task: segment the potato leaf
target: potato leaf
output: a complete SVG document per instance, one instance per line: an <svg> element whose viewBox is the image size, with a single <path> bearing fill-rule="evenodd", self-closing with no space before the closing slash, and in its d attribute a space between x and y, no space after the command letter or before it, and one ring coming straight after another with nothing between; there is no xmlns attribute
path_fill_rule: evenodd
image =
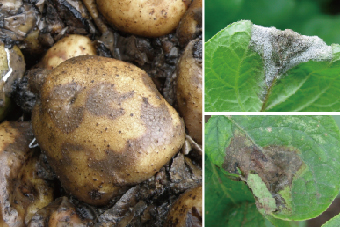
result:
<svg viewBox="0 0 340 227"><path fill-rule="evenodd" d="M340 222L340 215L338 215L334 217L328 221L324 224L323 223L322 227L338 227Z"/></svg>
<svg viewBox="0 0 340 227"><path fill-rule="evenodd" d="M298 226L294 223L285 221L269 216L264 217L257 209L256 207L254 198L250 190L243 181L234 181L230 179L222 172L220 168L215 165L206 157L205 162L205 226L210 227L235 226L242 226L257 227L293 227Z"/></svg>
<svg viewBox="0 0 340 227"><path fill-rule="evenodd" d="M301 35L288 29L282 31L273 27L269 28L254 25L249 21L243 20L230 25L218 33L205 44L205 111L210 112L268 111L306 111L313 112L320 111L324 112L339 111L340 107L337 97L340 85L340 77L338 76L340 68L340 47L337 43L329 46L319 38Z"/></svg>
<svg viewBox="0 0 340 227"><path fill-rule="evenodd" d="M248 183L257 199L258 210L263 209L263 200L259 202L259 197L264 197L268 199L268 195L260 195L254 191L255 186L246 181L250 174L255 174L262 179L267 189L275 200L276 208L267 209L266 215L289 221L293 220L298 221L316 217L326 210L339 191L338 180L332 176L340 174L340 133L332 116L230 116L226 117L214 116L207 123L206 128L210 128L210 122L215 122L217 117L221 124L232 129L218 132L232 134L218 135L219 138L229 138L230 142L224 144L219 141L216 149L226 153L218 155L222 160L210 159L214 152L207 149L206 154L211 162L221 167L221 173L227 173L233 177L240 175L240 179ZM216 134L210 134L206 132L206 147L214 147L209 143L216 143Z"/></svg>

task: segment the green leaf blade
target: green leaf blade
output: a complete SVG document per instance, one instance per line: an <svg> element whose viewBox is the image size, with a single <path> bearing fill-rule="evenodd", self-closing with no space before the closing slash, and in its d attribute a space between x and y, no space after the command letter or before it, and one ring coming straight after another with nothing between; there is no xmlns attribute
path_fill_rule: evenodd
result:
<svg viewBox="0 0 340 227"><path fill-rule="evenodd" d="M225 226L228 221L228 216L230 212L230 209L240 202L245 201L254 203L254 198L248 187L241 181L234 181L230 179L215 165L206 156L205 163L205 220L206 226L212 227L215 226Z"/></svg>
<svg viewBox="0 0 340 227"><path fill-rule="evenodd" d="M206 143L205 150L208 151L207 153L211 161L216 165L220 167L223 163L223 161L225 154L225 150L224 150L229 144L231 136L232 138L231 124L229 120L224 116L212 116L209 121L206 125L205 135Z"/></svg>
<svg viewBox="0 0 340 227"><path fill-rule="evenodd" d="M248 48L251 36L251 27L252 25L250 21L240 21L230 25L218 33L210 40L205 44L205 82L206 86L205 95L206 102L205 109L208 112L239 111L240 108L243 111L260 111L262 104L258 96L261 91L259 85L263 79L263 64L259 55L255 52Z"/></svg>

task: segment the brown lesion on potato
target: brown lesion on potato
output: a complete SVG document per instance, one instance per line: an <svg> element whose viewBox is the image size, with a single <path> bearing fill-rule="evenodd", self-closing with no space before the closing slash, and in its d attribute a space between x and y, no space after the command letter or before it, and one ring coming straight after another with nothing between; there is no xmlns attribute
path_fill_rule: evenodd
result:
<svg viewBox="0 0 340 227"><path fill-rule="evenodd" d="M170 112L164 103L158 107L154 107L148 103L148 98L143 98L143 101L141 105L141 119L146 128L144 135L138 138L128 140L123 150L117 151L110 149L106 149L107 158L100 160L94 160L88 161L92 168L99 172L101 172L106 176L111 176L110 179L117 179L113 183L119 186L125 185L130 174L127 172L131 172L131 168L134 169L135 164L138 164L139 160L145 158L150 148L150 143L153 146L161 146L165 147L166 145L171 143L172 138L168 136L174 134L173 131L179 130L171 126L172 124ZM155 166L154 173L158 170ZM158 148L159 152L162 152L161 148ZM150 163L151 166L156 163Z"/></svg>
<svg viewBox="0 0 340 227"><path fill-rule="evenodd" d="M277 145L272 145L264 147L261 147L255 144L246 136L240 132L236 131L233 138L231 140L230 144L226 149L226 154L222 168L231 173L238 173L237 167L238 169L239 167L246 180L249 173L256 173L261 177L269 191L274 195L288 186L292 188L292 182L296 172L303 166L303 162L298 154L298 150L292 147L281 146ZM277 202L281 203L285 200L278 194L275 198Z"/></svg>
<svg viewBox="0 0 340 227"><path fill-rule="evenodd" d="M84 88L80 85L76 83L70 83L68 84L56 85L50 93L47 99L48 100L47 105L43 110L48 113L57 128L58 128L64 133L68 134L74 131L83 121L84 107L76 103L77 96Z"/></svg>
<svg viewBox="0 0 340 227"><path fill-rule="evenodd" d="M89 91L88 96L86 102L86 109L92 114L98 116L105 116L112 120L114 120L120 116L125 115L125 110L122 108L121 103L128 99L134 98L134 91L123 93L117 92L115 89L115 84L101 83L95 86ZM115 105L119 108L114 108Z"/></svg>

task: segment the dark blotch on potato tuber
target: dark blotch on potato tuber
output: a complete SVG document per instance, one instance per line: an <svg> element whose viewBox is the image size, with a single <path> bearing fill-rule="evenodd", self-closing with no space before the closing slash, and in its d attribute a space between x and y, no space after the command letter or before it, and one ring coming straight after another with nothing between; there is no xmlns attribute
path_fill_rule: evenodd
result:
<svg viewBox="0 0 340 227"><path fill-rule="evenodd" d="M164 100L147 74L136 66L113 59L96 56L80 56L68 60L49 72L45 80L39 79L42 83L40 87L39 98L32 114L33 130L42 150L46 152L50 164L59 178L64 188L79 199L93 205L106 205L114 195L118 195L125 192L127 187L141 182L152 176L178 152L184 142L185 135L183 122L179 117L177 112Z"/></svg>

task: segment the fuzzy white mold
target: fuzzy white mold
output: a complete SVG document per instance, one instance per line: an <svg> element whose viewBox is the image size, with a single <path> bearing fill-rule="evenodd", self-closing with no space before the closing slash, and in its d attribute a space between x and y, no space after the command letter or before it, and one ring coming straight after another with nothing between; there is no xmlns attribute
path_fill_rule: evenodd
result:
<svg viewBox="0 0 340 227"><path fill-rule="evenodd" d="M307 62L311 60L316 61L326 61L332 59L332 50L331 46L327 46L325 42L316 36L305 36L291 30L287 29L284 31L279 30L274 27L267 28L262 26L252 25L252 31L250 45L264 60L265 68L265 81L268 88L272 85L274 78L279 78L288 70L302 62Z"/></svg>

